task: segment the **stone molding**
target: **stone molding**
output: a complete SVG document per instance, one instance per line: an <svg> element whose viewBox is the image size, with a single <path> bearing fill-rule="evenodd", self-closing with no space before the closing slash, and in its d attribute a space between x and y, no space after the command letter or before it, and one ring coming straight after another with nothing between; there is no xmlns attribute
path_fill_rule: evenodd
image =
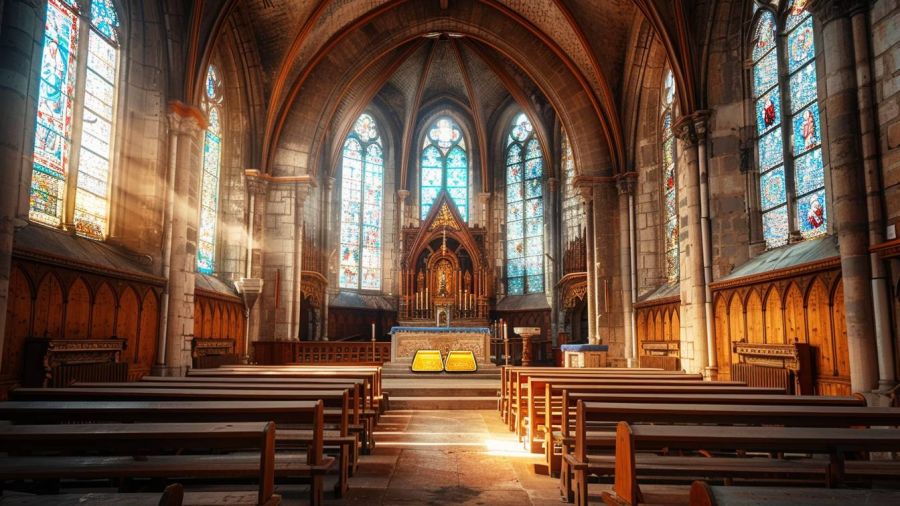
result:
<svg viewBox="0 0 900 506"><path fill-rule="evenodd" d="M633 195L637 185L637 172L627 172L619 175L617 178L616 184L619 195Z"/></svg>
<svg viewBox="0 0 900 506"><path fill-rule="evenodd" d="M197 107L188 105L178 101L170 101L167 116L170 130L177 134L183 134L194 135L206 129L208 124L205 114Z"/></svg>
<svg viewBox="0 0 900 506"><path fill-rule="evenodd" d="M841 17L851 17L857 14L866 12L871 6L873 2L872 0L810 0L806 7L823 26Z"/></svg>
<svg viewBox="0 0 900 506"><path fill-rule="evenodd" d="M405 189L401 189L397 191L398 198L400 201L405 203L406 199L410 196L410 191Z"/></svg>
<svg viewBox="0 0 900 506"><path fill-rule="evenodd" d="M260 178L260 174L258 170L254 169L246 169L244 173L246 180L246 184L248 192L255 195L265 195L267 191L268 183L266 180Z"/></svg>

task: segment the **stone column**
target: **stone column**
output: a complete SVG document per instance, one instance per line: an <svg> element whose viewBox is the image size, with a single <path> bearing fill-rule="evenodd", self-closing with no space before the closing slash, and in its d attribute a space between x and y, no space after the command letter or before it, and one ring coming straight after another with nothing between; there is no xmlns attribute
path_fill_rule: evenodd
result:
<svg viewBox="0 0 900 506"><path fill-rule="evenodd" d="M858 92L858 104L860 120L861 145L867 201L869 240L870 246L885 242L885 229L882 198L883 189L878 156L878 145L872 84L871 52L867 17L869 2L857 2L857 8L850 10ZM897 382L894 367L894 348L891 334L889 288L887 266L877 253L869 253L872 272L873 307L879 375L878 387L883 390L891 389Z"/></svg>
<svg viewBox="0 0 900 506"><path fill-rule="evenodd" d="M481 225L486 228L488 227L489 219L489 205L491 193L487 192L478 193L478 199L481 217Z"/></svg>
<svg viewBox="0 0 900 506"><path fill-rule="evenodd" d="M637 358L636 337L634 330L633 293L632 277L633 273L632 254L632 241L634 224L632 219L633 196L636 186L636 173L630 172L621 175L617 180L619 216L620 256L620 273L622 281L622 296L625 348L625 356L628 367L633 367Z"/></svg>
<svg viewBox="0 0 900 506"><path fill-rule="evenodd" d="M545 294L551 307L551 324L549 329L551 341L556 347L559 327L559 299L556 295L555 285L559 280L560 262L558 246L562 239L562 234L559 227L560 219L554 219L545 221L545 250L544 261L546 266L545 273ZM553 216L559 216L559 179L551 177L547 181L547 194L545 200L545 213L549 209Z"/></svg>
<svg viewBox="0 0 900 506"><path fill-rule="evenodd" d="M161 373L165 375L183 375L190 364L191 340L194 336L194 301L198 216L197 212L201 154L199 142L200 134L206 126L204 116L199 109L174 101L169 107L170 185L168 193L170 199L166 206L170 209L166 226L169 231L166 241L168 254L164 262L168 267L167 286L163 296L165 311L165 331L164 361Z"/></svg>
<svg viewBox="0 0 900 506"><path fill-rule="evenodd" d="M262 246L264 241L262 224L265 214L267 183L256 170L247 170L245 174L249 205L248 210L247 233L247 261L245 269L245 278L239 281L245 289L243 293L244 300L247 307L247 323L246 330L247 354L249 355L252 348L251 343L259 341L261 324L261 312L256 302L261 294L260 290L263 286ZM255 257L260 260L254 262Z"/></svg>
<svg viewBox="0 0 900 506"><path fill-rule="evenodd" d="M331 232L332 222L331 224L332 216L339 216L339 211L335 211L335 207L333 198L336 179L333 176L326 179L326 195L325 202L323 206L325 210L324 229L325 230L322 251L325 256L325 262L323 274L329 284L333 281L336 283L329 274L329 270L333 267L331 264L332 258L329 253L332 249L330 242L330 238L337 238L337 243L332 247L336 249L340 247L340 238L339 240L340 229L339 224L336 228L336 232ZM323 294L322 307L321 340L325 341L329 341L328 332L329 310L328 305L330 294L330 286L326 285ZM403 216L401 211L401 221Z"/></svg>
<svg viewBox="0 0 900 506"><path fill-rule="evenodd" d="M831 214L839 243L851 374L851 388L853 392L868 392L875 388L878 379L872 289L872 272L869 255L869 227L861 142L860 120L853 35L850 14L861 8L863 1L839 0L818 0L810 3L809 8L814 14L821 30L825 75L824 84L823 123L826 127L831 184L833 208Z"/></svg>
<svg viewBox="0 0 900 506"><path fill-rule="evenodd" d="M290 314L290 327L288 339L292 341L300 340L300 328L302 296L303 248L305 222L304 211L305 199L309 192L309 188L304 184L295 187L294 214L295 220L293 226L293 248L291 300L288 306Z"/></svg>
<svg viewBox="0 0 900 506"><path fill-rule="evenodd" d="M707 358L706 366L703 375L708 378L717 378L717 356L715 346L713 325L714 321L714 314L710 284L712 280L712 249L708 162L706 145L709 116L709 111L696 111L693 116L694 128L698 140L697 146L700 193L701 236L703 271L705 330Z"/></svg>
<svg viewBox="0 0 900 506"><path fill-rule="evenodd" d="M596 301L594 297L596 284L594 262L594 246L593 189L589 184L577 187L581 194L586 217L586 280L587 284L586 288L586 292L588 316L588 342L595 345L599 340L596 326L597 320L596 316L597 312Z"/></svg>
<svg viewBox="0 0 900 506"><path fill-rule="evenodd" d="M682 361L690 372L705 372L708 364L706 311L705 306L706 293L702 237L700 172L698 148L698 138L696 134L693 116L681 116L672 127L678 140L677 144L678 162L677 166L679 217L680 291L681 347Z"/></svg>
<svg viewBox="0 0 900 506"><path fill-rule="evenodd" d="M37 92L38 70L42 53L40 49L44 32L44 22L46 3L29 0L5 0L0 3L0 55L0 108L3 112L3 119L0 123L0 217L0 357L3 357L14 235L14 229L26 223L31 175L34 127L36 111L36 97L29 95Z"/></svg>

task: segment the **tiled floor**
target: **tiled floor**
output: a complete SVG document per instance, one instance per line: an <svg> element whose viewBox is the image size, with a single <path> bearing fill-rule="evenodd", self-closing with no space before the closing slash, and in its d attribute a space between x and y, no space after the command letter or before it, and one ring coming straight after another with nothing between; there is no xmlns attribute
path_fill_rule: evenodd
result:
<svg viewBox="0 0 900 506"><path fill-rule="evenodd" d="M391 411L383 415L376 433L377 446L371 455L361 457L358 473L349 481L351 489L347 497L338 500L328 493L326 504L405 505L560 505L556 479L534 473L534 465L542 461L541 456L527 454L499 418L497 411L461 411ZM287 504L298 504L304 496L288 490L281 490Z"/></svg>

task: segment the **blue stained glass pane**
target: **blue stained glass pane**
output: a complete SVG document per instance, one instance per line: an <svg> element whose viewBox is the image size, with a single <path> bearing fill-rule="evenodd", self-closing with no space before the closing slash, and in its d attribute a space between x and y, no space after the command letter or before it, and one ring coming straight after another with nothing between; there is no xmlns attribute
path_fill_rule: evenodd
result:
<svg viewBox="0 0 900 506"><path fill-rule="evenodd" d="M362 148L359 141L354 138L349 138L345 143L344 150L343 154L345 159L348 159L356 161L362 161ZM358 164L354 165L358 167L362 166ZM345 161L345 167L348 163Z"/></svg>
<svg viewBox="0 0 900 506"><path fill-rule="evenodd" d="M533 266L543 266L543 237L532 237L530 238L526 238L526 255L531 257ZM526 266L528 262L526 259Z"/></svg>
<svg viewBox="0 0 900 506"><path fill-rule="evenodd" d="M797 26L788 36L787 43L789 72L792 72L811 59L815 57L815 47L813 31L813 22L811 16Z"/></svg>
<svg viewBox="0 0 900 506"><path fill-rule="evenodd" d="M520 182L507 185L507 191L506 189L507 198L507 202L514 202L521 201L524 197L523 184Z"/></svg>
<svg viewBox="0 0 900 506"><path fill-rule="evenodd" d="M425 187L433 186L434 187L440 187L442 183L442 173L441 169L429 168L423 168L422 173L422 186Z"/></svg>
<svg viewBox="0 0 900 506"><path fill-rule="evenodd" d="M511 165L522 161L522 150L520 144L512 144L509 148L507 152L507 165Z"/></svg>
<svg viewBox="0 0 900 506"><path fill-rule="evenodd" d="M779 164L782 163L784 154L783 149L782 135L780 127L776 127L758 141L759 158L761 170L766 170Z"/></svg>
<svg viewBox="0 0 900 506"><path fill-rule="evenodd" d="M787 243L789 230L788 225L788 215L786 205L769 211L763 214L763 235L769 248L777 247Z"/></svg>
<svg viewBox="0 0 900 506"><path fill-rule="evenodd" d="M781 123L781 105L779 88L776 87L756 102L757 131L760 135Z"/></svg>
<svg viewBox="0 0 900 506"><path fill-rule="evenodd" d="M512 129L510 135L512 141L525 141L533 130L531 123L524 113L520 113L514 120Z"/></svg>
<svg viewBox="0 0 900 506"><path fill-rule="evenodd" d="M456 206L460 210L460 214L462 214L461 210L467 206L467 188L449 188L448 193Z"/></svg>
<svg viewBox="0 0 900 506"><path fill-rule="evenodd" d="M524 218L524 202L518 201L520 202L512 202L507 205L507 221L509 222L517 220L520 220Z"/></svg>
<svg viewBox="0 0 900 506"><path fill-rule="evenodd" d="M677 220L670 220L665 223L665 232L666 250L670 250L678 247L678 231Z"/></svg>
<svg viewBox="0 0 900 506"><path fill-rule="evenodd" d="M440 188L431 188L423 187L421 190L422 218L424 220L427 216L428 211L426 209L426 205L430 211L430 207L436 199L440 191Z"/></svg>
<svg viewBox="0 0 900 506"><path fill-rule="evenodd" d="M376 144L370 144L366 150L366 160L367 164L371 164L379 166L383 163L382 149Z"/></svg>
<svg viewBox="0 0 900 506"><path fill-rule="evenodd" d="M437 120L429 131L429 139L437 144L441 149L446 150L455 144L461 141L462 135L461 131L456 123L450 117L445 117Z"/></svg>
<svg viewBox="0 0 900 506"><path fill-rule="evenodd" d="M421 219L425 219L428 215L430 212L432 206L430 204L426 204L421 206Z"/></svg>
<svg viewBox="0 0 900 506"><path fill-rule="evenodd" d="M379 136L377 125L373 117L367 114L362 114L357 120L354 126L354 131L359 137L362 142L369 143L377 140ZM376 146L378 144L371 144Z"/></svg>
<svg viewBox="0 0 900 506"><path fill-rule="evenodd" d="M447 164L446 164L448 168L460 168L465 169L468 167L467 162L467 158L465 153L462 149L457 146L450 150L447 156Z"/></svg>
<svg viewBox="0 0 900 506"><path fill-rule="evenodd" d="M543 217L543 203L542 199L533 199L528 201L527 201L525 209L526 217L530 218Z"/></svg>
<svg viewBox="0 0 900 506"><path fill-rule="evenodd" d="M507 264L507 273L508 277L519 277L524 275L525 271L525 266L524 259L520 258L516 259L511 259Z"/></svg>
<svg viewBox="0 0 900 506"><path fill-rule="evenodd" d="M542 196L542 181L539 179L528 179L525 184L526 189L525 194L525 198L534 198Z"/></svg>
<svg viewBox="0 0 900 506"><path fill-rule="evenodd" d="M790 77L789 88L791 96L791 112L794 113L808 104L817 98L817 90L816 67L814 63L807 65Z"/></svg>
<svg viewBox="0 0 900 506"><path fill-rule="evenodd" d="M524 245L524 240L508 240L507 243L507 258L511 259L514 258L520 258L524 257L525 250Z"/></svg>
<svg viewBox="0 0 900 506"><path fill-rule="evenodd" d="M528 293L542 293L544 290L543 279L543 275L536 275L534 276L528 276L527 280L528 286Z"/></svg>
<svg viewBox="0 0 900 506"><path fill-rule="evenodd" d="M775 18L771 12L767 11L761 15L756 27L754 35L755 40L752 55L753 60L756 61L775 47L775 28L776 30Z"/></svg>
<svg viewBox="0 0 900 506"><path fill-rule="evenodd" d="M358 241L359 232L360 230L358 225L354 223L341 223L341 243L353 243Z"/></svg>
<svg viewBox="0 0 900 506"><path fill-rule="evenodd" d="M542 236L543 232L543 225L542 220L536 219L528 219L526 223L525 235L528 237L537 237Z"/></svg>
<svg viewBox="0 0 900 506"><path fill-rule="evenodd" d="M528 159L525 164L525 177L529 179L536 178L540 178L542 175L542 158Z"/></svg>
<svg viewBox="0 0 900 506"><path fill-rule="evenodd" d="M467 187L467 171L464 167L463 169L447 168L447 186L450 188L463 188Z"/></svg>
<svg viewBox="0 0 900 506"><path fill-rule="evenodd" d="M438 168L442 168L442 157L439 150L433 146L429 146L423 151L422 156L422 161L421 163L422 167Z"/></svg>
<svg viewBox="0 0 900 506"><path fill-rule="evenodd" d="M521 277L514 278L508 278L507 284L508 286L508 295L520 295L524 294L524 279Z"/></svg>
<svg viewBox="0 0 900 506"><path fill-rule="evenodd" d="M761 207L764 211L783 204L786 202L786 185L783 166L779 167L761 175L760 180L760 189Z"/></svg>
<svg viewBox="0 0 900 506"><path fill-rule="evenodd" d="M539 142L535 139L533 139L527 144L526 157L527 160L537 159L541 158L542 155Z"/></svg>
<svg viewBox="0 0 900 506"><path fill-rule="evenodd" d="M788 14L786 22L786 29L789 30L796 26L810 14L806 9L809 0L791 0L790 6L787 10Z"/></svg>
<svg viewBox="0 0 900 506"><path fill-rule="evenodd" d="M508 222L507 227L507 238L511 240L514 239L522 239L524 236L523 220L514 221Z"/></svg>
<svg viewBox="0 0 900 506"><path fill-rule="evenodd" d="M673 166L674 160L675 150L674 137L669 137L664 140L663 145L663 166Z"/></svg>
<svg viewBox="0 0 900 506"><path fill-rule="evenodd" d="M797 203L797 216L800 233L804 238L808 238L823 234L827 231L827 220L825 200L825 194L824 189L814 193L800 198Z"/></svg>
<svg viewBox="0 0 900 506"><path fill-rule="evenodd" d="M769 90L768 89L777 84L778 73L777 56L777 51L772 51L757 63L753 67L754 87L754 96L757 97Z"/></svg>
<svg viewBox="0 0 900 506"><path fill-rule="evenodd" d="M530 256L525 259L526 267L526 274L530 276L535 275L540 275L542 272L542 268L543 260L542 256ZM529 245L529 255L532 251L531 245Z"/></svg>
<svg viewBox="0 0 900 506"><path fill-rule="evenodd" d="M515 164L507 167L507 184L518 182L522 180L523 173L523 169L522 164Z"/></svg>
<svg viewBox="0 0 900 506"><path fill-rule="evenodd" d="M814 102L810 106L793 117L792 121L793 127L792 131L793 147L793 152L795 156L805 151L815 147L821 143L819 123L819 113L818 104Z"/></svg>
<svg viewBox="0 0 900 506"><path fill-rule="evenodd" d="M115 9L110 0L92 0L91 5L91 23L98 31L111 40L117 40L117 36L116 32L119 26L118 16Z"/></svg>
<svg viewBox="0 0 900 506"><path fill-rule="evenodd" d="M670 221L677 217L678 208L677 203L677 192L673 189L665 192L665 216L667 221Z"/></svg>
<svg viewBox="0 0 900 506"><path fill-rule="evenodd" d="M801 157L796 159L794 164L796 193L801 195L809 192L824 186L824 168L821 149L815 149Z"/></svg>

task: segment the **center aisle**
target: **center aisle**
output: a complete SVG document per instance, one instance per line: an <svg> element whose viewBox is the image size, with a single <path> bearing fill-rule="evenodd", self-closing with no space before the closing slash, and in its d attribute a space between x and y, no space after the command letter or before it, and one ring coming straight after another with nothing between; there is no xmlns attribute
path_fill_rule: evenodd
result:
<svg viewBox="0 0 900 506"><path fill-rule="evenodd" d="M442 505L453 504L476 505L560 505L557 480L534 473L534 464L541 464L541 456L528 454L501 421L496 410L392 410L382 416L376 434L377 446L371 455L361 457L359 471L350 480L351 490L345 499L326 499L325 504L352 504L383 505L407 504Z"/></svg>

